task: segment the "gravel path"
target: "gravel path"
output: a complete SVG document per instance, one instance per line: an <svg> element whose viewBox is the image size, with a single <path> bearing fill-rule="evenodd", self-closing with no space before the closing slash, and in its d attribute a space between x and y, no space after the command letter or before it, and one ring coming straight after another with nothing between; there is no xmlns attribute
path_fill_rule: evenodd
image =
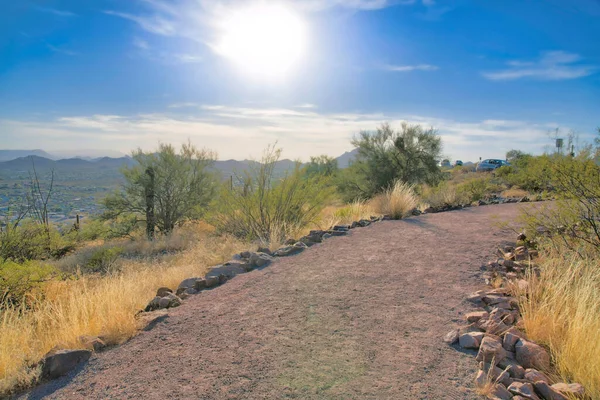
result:
<svg viewBox="0 0 600 400"><path fill-rule="evenodd" d="M163 399L167 398L206 399L476 399L472 386L476 363L471 354L443 344L442 338L472 307L463 300L467 294L481 287L480 266L487 261L497 247L512 239L515 234L499 228L497 222L513 219L520 209L518 204L480 207L422 216L401 221L386 221L351 231L349 236L332 238L296 256L279 260L267 268L239 276L222 286L192 297L180 307L169 311L169 317L148 332L143 332L125 344L97 355L77 373L37 388L24 398L87 399Z"/></svg>

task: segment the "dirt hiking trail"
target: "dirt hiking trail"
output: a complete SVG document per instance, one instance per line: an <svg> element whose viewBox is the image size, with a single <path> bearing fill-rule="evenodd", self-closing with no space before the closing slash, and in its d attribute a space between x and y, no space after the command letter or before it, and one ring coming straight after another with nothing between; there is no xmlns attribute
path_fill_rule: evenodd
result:
<svg viewBox="0 0 600 400"><path fill-rule="evenodd" d="M95 355L87 365L69 376L46 384L23 396L30 399L324 399L477 399L472 387L477 365L472 355L444 343L442 338L472 307L464 299L469 293L482 287L480 266L489 260L496 248L514 239L514 232L499 229L498 221L513 220L522 206L515 204L472 208L411 218L400 221L385 221L354 230L346 237L334 237L295 256L279 259L269 267L238 276L221 287L192 296L181 307L170 309L168 318L149 331L141 333L123 345Z"/></svg>

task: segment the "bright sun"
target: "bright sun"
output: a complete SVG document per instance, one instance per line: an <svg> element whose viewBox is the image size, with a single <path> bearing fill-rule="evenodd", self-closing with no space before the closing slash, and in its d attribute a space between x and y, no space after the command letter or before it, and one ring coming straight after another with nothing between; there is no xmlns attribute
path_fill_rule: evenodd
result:
<svg viewBox="0 0 600 400"><path fill-rule="evenodd" d="M267 4L257 4L249 7L236 10L220 23L219 27L222 35L216 46L217 51L237 64L245 73L264 78L279 78L287 74L298 62L304 53L306 42L306 33L304 24L300 17L281 5Z"/></svg>

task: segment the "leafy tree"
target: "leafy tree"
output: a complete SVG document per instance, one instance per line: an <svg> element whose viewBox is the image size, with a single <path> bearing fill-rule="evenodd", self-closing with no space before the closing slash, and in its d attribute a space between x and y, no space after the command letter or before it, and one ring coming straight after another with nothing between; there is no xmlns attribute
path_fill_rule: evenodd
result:
<svg viewBox="0 0 600 400"><path fill-rule="evenodd" d="M434 186L441 178L441 173L436 160L441 158L442 145L441 139L434 128L424 129L420 124L413 125L406 123L402 123L400 130L394 130L388 123L384 123L374 131L363 131L351 141L358 150L357 160L345 170L338 182L339 189L347 200L353 200L359 198L369 198L387 188L397 181L413 184L426 183Z"/></svg>
<svg viewBox="0 0 600 400"><path fill-rule="evenodd" d="M325 155L321 155L315 157L311 156L310 161L306 167L306 176L312 176L317 175L330 176L334 175L338 170L338 164L336 159Z"/></svg>
<svg viewBox="0 0 600 400"><path fill-rule="evenodd" d="M529 155L520 150L513 149L513 150L508 151L506 154L506 160L512 163L525 157Z"/></svg>
<svg viewBox="0 0 600 400"><path fill-rule="evenodd" d="M138 165L124 168L122 172L126 182L120 190L106 197L102 203L106 209L102 218L114 220L123 217L135 217L137 221L146 222L148 239L153 239L155 227L160 233L170 234L176 225L188 219L200 216L215 194L217 185L217 177L209 168L216 158L216 154L208 150L200 150L189 143L182 145L178 154L171 144L160 144L158 150L154 153L143 152L140 148L131 155Z"/></svg>

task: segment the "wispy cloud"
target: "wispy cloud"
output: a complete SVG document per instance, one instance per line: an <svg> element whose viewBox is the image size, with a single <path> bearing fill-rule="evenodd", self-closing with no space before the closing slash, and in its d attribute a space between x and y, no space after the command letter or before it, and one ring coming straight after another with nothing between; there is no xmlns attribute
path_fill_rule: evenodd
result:
<svg viewBox="0 0 600 400"><path fill-rule="evenodd" d="M76 16L76 14L72 12L64 10L61 10L53 8L38 6L33 6L33 10L34 9L40 12L48 13L63 17L72 17Z"/></svg>
<svg viewBox="0 0 600 400"><path fill-rule="evenodd" d="M434 65L426 64L421 64L417 65L385 65L383 68L386 70L396 72L401 72L422 71L434 71L439 69L439 67Z"/></svg>
<svg viewBox="0 0 600 400"><path fill-rule="evenodd" d="M166 36L174 36L178 34L175 21L164 18L159 15L144 16L108 10L103 13L110 15L116 16L136 22L142 29L155 34Z"/></svg>
<svg viewBox="0 0 600 400"><path fill-rule="evenodd" d="M188 103L170 105L170 112L129 115L92 115L66 116L50 121L36 122L0 120L0 130L5 133L8 142L14 141L24 145L50 148L58 143L76 143L87 146L105 147L110 143L119 143L121 151L126 152L141 145L143 149L151 150L158 142L167 140L175 145L189 140L201 146L207 146L219 152L221 158L245 158L250 155L259 156L264 147L276 141L284 148L286 157L307 159L309 155L324 154L336 156L351 148L350 139L361 130L372 130L382 122L388 121L395 127L403 121L436 127L443 139L446 153L458 159L475 160L479 157L499 157L512 148L518 148L525 151L540 152L547 138L547 131L557 125L550 123L531 123L526 121L489 119L477 121L457 120L424 116L380 113L322 113L310 108L300 108L240 107L234 106Z"/></svg>
<svg viewBox="0 0 600 400"><path fill-rule="evenodd" d="M147 41L139 38L135 37L132 42L134 46L140 49L144 50L148 50L150 47Z"/></svg>
<svg viewBox="0 0 600 400"><path fill-rule="evenodd" d="M47 48L56 53L64 54L65 55L74 56L78 54L78 53L73 51L62 48L60 48L50 44L46 44Z"/></svg>
<svg viewBox="0 0 600 400"><path fill-rule="evenodd" d="M592 74L598 70L598 66L587 65L581 64L582 57L580 55L563 51L553 51L543 53L537 61L524 61L518 60L510 61L506 63L509 68L503 70L490 72L483 72L482 75L486 78L494 81L523 79L527 78L541 80L565 80L581 78Z"/></svg>

